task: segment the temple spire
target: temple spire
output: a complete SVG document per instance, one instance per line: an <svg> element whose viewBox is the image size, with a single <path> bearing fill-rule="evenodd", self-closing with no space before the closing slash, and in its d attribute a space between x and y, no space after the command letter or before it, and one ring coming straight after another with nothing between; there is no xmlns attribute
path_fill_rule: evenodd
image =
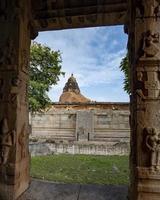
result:
<svg viewBox="0 0 160 200"><path fill-rule="evenodd" d="M63 103L67 103L68 101L68 103L79 102L90 102L90 100L82 95L76 79L73 74L74 73L72 73L65 85L63 89L63 92L61 96L60 97L59 102Z"/></svg>
<svg viewBox="0 0 160 200"><path fill-rule="evenodd" d="M73 92L77 94L81 93L80 92L80 90L77 82L75 77L73 76L73 72L65 85L64 89L63 87L63 92Z"/></svg>

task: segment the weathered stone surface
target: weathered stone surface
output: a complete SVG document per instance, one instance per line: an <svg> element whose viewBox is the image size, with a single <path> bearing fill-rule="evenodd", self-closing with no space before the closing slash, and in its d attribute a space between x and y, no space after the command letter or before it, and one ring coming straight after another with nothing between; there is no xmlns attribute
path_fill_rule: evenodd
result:
<svg viewBox="0 0 160 200"><path fill-rule="evenodd" d="M28 119L28 105L26 96L27 96L28 69L29 59L30 37L30 6L29 1L23 0L16 0L11 1L0 1L0 71L0 200L14 200L29 187L29 166L30 160L28 142L29 133L28 128L29 124Z"/></svg>
<svg viewBox="0 0 160 200"><path fill-rule="evenodd" d="M64 108L63 109L55 106L45 113L41 114L37 114L33 116L30 123L32 124L32 131L31 138L44 139L51 139L57 141L72 141L81 140L85 141L114 142L129 142L129 135L130 131L129 124L129 111L126 106L118 109L120 110L108 108L109 109L103 109L104 104L102 104L102 108L98 108L90 104L89 106L85 105L85 109L82 109L80 104L80 110L78 110L78 105L73 105L73 108L68 110ZM79 135L79 129L81 129L85 130L83 135ZM92 109L90 111L90 105Z"/></svg>
<svg viewBox="0 0 160 200"><path fill-rule="evenodd" d="M76 114L76 137L78 141L88 141L94 138L94 113L91 111L78 111Z"/></svg>
<svg viewBox="0 0 160 200"><path fill-rule="evenodd" d="M63 87L63 92L59 99L59 102L62 103L66 103L81 102L81 103L84 102L82 103L86 102L90 102L90 100L82 95L79 88L78 84L74 76L73 75L72 73L71 77L70 77L65 85L64 89Z"/></svg>
<svg viewBox="0 0 160 200"><path fill-rule="evenodd" d="M124 141L118 142L73 142L60 142L53 140L49 139L51 140L44 140L46 141L38 140L35 142L30 142L29 148L30 146L30 152L32 156L46 155L61 154L78 154L97 155L129 155L130 148L129 146L129 142Z"/></svg>
<svg viewBox="0 0 160 200"><path fill-rule="evenodd" d="M78 105L72 104L72 109L65 109L65 105L63 108L55 105L49 111L45 113L32 116L32 133L30 136L30 150L32 155L43 155L57 153L85 154L108 155L121 155L128 154L129 150L129 139L130 135L129 120L129 111L126 106L122 107L115 109L115 105L110 107L112 108L104 109L105 105L107 108L107 103L101 105L100 102L98 108L92 104L88 105L84 105L83 110L80 103L79 107L81 110L78 109ZM118 106L122 104L117 104ZM82 133L79 131L82 130Z"/></svg>
<svg viewBox="0 0 160 200"><path fill-rule="evenodd" d="M160 2L157 0L140 1L130 0L130 11L129 36L129 48L132 79L131 84L132 82L131 115L131 125L132 129L131 138L131 187L130 199L136 199L140 200L144 199L151 200L156 200L160 199L160 150L159 146L160 142L159 134L160 132L159 115L160 105L159 101L160 97L160 80L159 76L160 72L160 41L159 37L160 33L160 25L159 10Z"/></svg>
<svg viewBox="0 0 160 200"><path fill-rule="evenodd" d="M78 94L74 92L70 91L71 92L64 92L61 96L59 102L64 103L68 103L79 102L83 103L81 102L90 102L90 100L88 99L80 93Z"/></svg>
<svg viewBox="0 0 160 200"><path fill-rule="evenodd" d="M0 0L0 24L1 28L0 35L0 113L0 196L1 200L14 200L28 187L29 175L28 135L28 123L26 93L28 74L29 51L30 37L35 37L37 31L56 29L109 25L126 23L128 27L125 27L125 31L129 33L129 40L128 44L129 50L129 57L131 72L131 128L131 152L130 161L131 173L130 200L160 200L160 169L159 158L160 154L159 141L160 125L159 121L160 99L160 26L160 4L159 0L127 0L83 1L71 1L67 0L63 1L46 1L38 0L32 1L32 9L29 0ZM118 123L114 123L114 129L118 127ZM99 123L105 123L101 117ZM128 15L126 17L126 10Z"/></svg>
<svg viewBox="0 0 160 200"><path fill-rule="evenodd" d="M61 29L72 28L93 27L100 26L113 25L117 25L124 24L126 20L127 6L127 0L109 0L97 1L93 0L91 1L87 0L83 1L71 1L67 0L55 1L45 0L47 1L37 0L32 1L34 13L34 22L37 30L41 31Z"/></svg>

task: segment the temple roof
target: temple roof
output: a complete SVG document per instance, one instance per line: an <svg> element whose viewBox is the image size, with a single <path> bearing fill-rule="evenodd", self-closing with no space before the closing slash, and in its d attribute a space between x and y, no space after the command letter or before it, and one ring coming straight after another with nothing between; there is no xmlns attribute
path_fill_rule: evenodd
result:
<svg viewBox="0 0 160 200"><path fill-rule="evenodd" d="M69 103L82 102L80 103L85 102L90 102L90 100L82 95L79 88L78 84L75 77L74 78L73 73L70 78L68 80L63 89L63 92L61 96L60 97L59 102L62 103Z"/></svg>

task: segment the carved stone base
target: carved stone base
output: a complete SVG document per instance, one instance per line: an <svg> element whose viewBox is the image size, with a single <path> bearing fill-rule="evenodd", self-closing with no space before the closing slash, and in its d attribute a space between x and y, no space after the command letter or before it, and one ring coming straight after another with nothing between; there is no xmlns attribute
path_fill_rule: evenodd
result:
<svg viewBox="0 0 160 200"><path fill-rule="evenodd" d="M138 200L159 200L160 198L160 170L155 168L156 169L150 168L144 167L146 168L137 168L138 182Z"/></svg>
<svg viewBox="0 0 160 200"><path fill-rule="evenodd" d="M141 192L140 194L139 192L138 199L139 200L159 200L160 198L160 194L151 192L152 193L146 193L148 192L145 193Z"/></svg>
<svg viewBox="0 0 160 200"><path fill-rule="evenodd" d="M25 158L20 162L18 162L14 165L0 167L0 200L4 200L9 199L15 200L28 188L30 180L29 173L29 168L30 158L29 156Z"/></svg>

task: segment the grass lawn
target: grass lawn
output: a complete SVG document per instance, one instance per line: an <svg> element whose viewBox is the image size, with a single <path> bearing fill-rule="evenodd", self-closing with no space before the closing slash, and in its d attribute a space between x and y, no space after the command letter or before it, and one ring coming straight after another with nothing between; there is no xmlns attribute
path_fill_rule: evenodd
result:
<svg viewBox="0 0 160 200"><path fill-rule="evenodd" d="M129 175L128 156L109 156L75 155L67 155L61 154L63 155L40 156L32 157L31 162L31 176L35 178L43 179L52 181L57 182L69 183L96 184L128 184L129 180Z"/></svg>

